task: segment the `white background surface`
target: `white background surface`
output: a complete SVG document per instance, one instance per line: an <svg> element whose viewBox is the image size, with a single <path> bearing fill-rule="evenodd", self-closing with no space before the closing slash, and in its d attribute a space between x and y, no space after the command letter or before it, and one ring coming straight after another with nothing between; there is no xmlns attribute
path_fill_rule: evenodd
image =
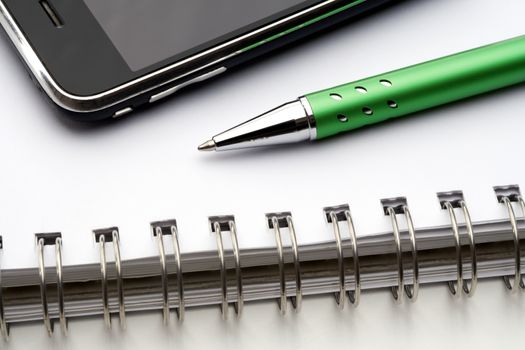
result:
<svg viewBox="0 0 525 350"><path fill-rule="evenodd" d="M97 260L97 253L89 230L112 225L120 226L124 260L156 252L148 230L150 221L175 217L179 222L182 251L213 249L215 243L207 227L207 215L234 213L238 222L240 247L272 244L272 235L265 229L264 212L292 209L300 243L331 238L320 211L323 206L350 202L359 235L388 229L389 221L382 216L379 199L399 195L407 195L417 227L446 223L446 215L440 211L434 193L441 190L464 189L474 221L506 216L495 199L490 186L524 182L525 169L523 165L524 85L312 145L302 145L283 149L224 154L199 154L195 147L211 135L298 95L415 63L523 34L525 5L521 0L494 1L484 0L412 0L331 33L182 94L155 108L112 125L97 127L74 124L58 116L32 84L6 40L0 41L1 82L0 87L0 231L4 237L3 268L37 266L33 233L58 230L64 233L64 265ZM162 326L161 312L128 316L128 330L105 331L102 318L70 321L70 335L64 339L58 330L49 340L42 324L14 326L8 348L120 349L215 348L351 348L368 347L454 349L462 347L519 347L525 315L525 296L507 294L501 281L481 281L476 297L457 301L449 296L446 286L423 286L417 304L396 306L388 291L364 292L360 308L338 311L332 297L306 298L301 314L281 317L274 302L247 304L242 320L221 321L218 308L190 310L183 325Z"/></svg>

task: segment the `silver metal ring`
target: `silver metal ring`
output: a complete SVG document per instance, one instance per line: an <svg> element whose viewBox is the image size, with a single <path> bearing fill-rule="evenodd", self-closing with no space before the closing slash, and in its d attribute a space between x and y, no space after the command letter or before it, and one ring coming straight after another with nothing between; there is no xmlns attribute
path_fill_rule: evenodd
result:
<svg viewBox="0 0 525 350"><path fill-rule="evenodd" d="M506 196L501 199L508 209L508 210L514 238L515 264L515 272L514 281L512 284L508 275L503 277L506 287L510 290L514 292L518 290L518 284L521 288L525 288L525 286L521 272L521 261L520 242L519 231L516 216L510 199ZM518 195L518 201L522 209L523 213L525 213L525 203L522 197Z"/></svg>
<svg viewBox="0 0 525 350"><path fill-rule="evenodd" d="M450 202L444 202L444 205L448 212L450 217L452 230L454 235L456 252L457 274L457 279L456 283L458 287L463 285L463 269L461 249L461 244L460 239L459 228L457 218L452 205ZM460 295L453 281L449 281L448 284L451 293L456 296Z"/></svg>
<svg viewBox="0 0 525 350"><path fill-rule="evenodd" d="M451 220L451 224L455 240L456 248L457 272L457 285L461 287L464 292L467 296L472 296L477 287L477 263L474 238L471 217L465 202L462 199L459 203L465 218L465 223L469 239L469 243L471 258L471 284L469 288L468 282L463 277L463 264L461 244L458 221L451 203L447 201L443 204L448 211ZM452 281L448 283L450 291L454 295L459 296L458 290Z"/></svg>
<svg viewBox="0 0 525 350"><path fill-rule="evenodd" d="M287 212L282 213L266 214L269 227L274 229L275 237L279 260L280 292L279 307L283 316L286 312L287 304L286 281L285 267L283 245L281 233L281 227L288 228L291 244L295 274L296 290L295 296L290 297L293 306L296 311L300 311L302 300L302 289L300 263L295 229L291 213Z"/></svg>
<svg viewBox="0 0 525 350"><path fill-rule="evenodd" d="M55 247L56 265L57 287L58 305L59 317L62 333L67 336L68 330L68 323L65 314L64 289L63 281L62 260L62 238L58 236L55 240Z"/></svg>
<svg viewBox="0 0 525 350"><path fill-rule="evenodd" d="M45 275L45 265L44 250L46 245L55 245L57 296L57 302L58 314L63 335L67 335L67 320L65 314L64 291L62 264L62 240L60 232L55 232L51 233L35 233L38 253L38 264L40 283L40 293L42 306L43 320L49 336L54 332L54 324L49 314L49 310L47 294L47 287Z"/></svg>
<svg viewBox="0 0 525 350"><path fill-rule="evenodd" d="M521 215L525 217L525 204L518 185L509 185L505 186L493 186L498 202L503 204L506 206L509 216L509 220L512 228L514 252L515 268L515 272L513 282L511 283L511 276L503 276L504 283L507 288L513 292L518 291L518 286L524 290L525 286L521 271L521 257L520 234L517 217L516 216L513 205L514 202L518 203L521 209Z"/></svg>
<svg viewBox="0 0 525 350"><path fill-rule="evenodd" d="M230 234L232 243L233 251L235 262L235 267L237 286L237 300L234 304L235 311L239 318L242 313L244 302L243 292L242 275L240 259L240 251L238 243L236 226L234 221L230 220L228 224L230 229Z"/></svg>
<svg viewBox="0 0 525 350"><path fill-rule="evenodd" d="M104 317L105 323L107 328L111 328L111 318L109 306L108 289L107 267L107 263L105 247L105 236L101 235L99 238L99 250L100 258L101 280L101 284L103 307Z"/></svg>
<svg viewBox="0 0 525 350"><path fill-rule="evenodd" d="M404 273L402 257L402 250L400 236L399 227L394 208L388 206L387 211L389 216L390 216L393 229L394 241L395 241L396 249L397 273L397 286L394 286L391 288L392 294L397 303L402 303L402 295L399 294L404 292Z"/></svg>
<svg viewBox="0 0 525 350"><path fill-rule="evenodd" d="M171 225L170 229L171 231L173 246L175 260L176 266L177 282L178 296L179 306L176 310L179 322L184 320L185 308L184 290L183 279L182 262L179 242L178 239L178 231L176 225Z"/></svg>
<svg viewBox="0 0 525 350"><path fill-rule="evenodd" d="M119 308L119 313L120 323L121 327L126 328L125 308L123 288L123 283L122 270L120 250L119 237L119 233L115 230L113 230L112 233L114 253L116 272L117 284L117 288Z"/></svg>
<svg viewBox="0 0 525 350"><path fill-rule="evenodd" d="M286 218L288 224L289 232L291 240L293 255L295 273L296 281L296 296L291 298L292 304L295 310L298 311L300 310L302 302L302 288L301 279L300 264L298 252L298 247L295 230L292 217L289 214Z"/></svg>
<svg viewBox="0 0 525 350"><path fill-rule="evenodd" d="M214 222L214 230L216 234L216 240L218 248L218 253L220 264L221 295L222 297L221 307L221 311L223 319L227 319L228 313L227 287L227 273L226 269L223 244L221 227L219 222Z"/></svg>
<svg viewBox="0 0 525 350"><path fill-rule="evenodd" d="M152 232L154 237L156 237L159 251L159 255L161 270L162 296L163 302L163 318L166 325L169 321L169 310L170 312L169 298L168 263L165 248L164 236L171 236L173 246L174 258L176 267L178 298L178 308L175 309L179 321L182 321L184 316L184 302L183 281L180 250L178 241L177 226L176 220L165 220L151 223Z"/></svg>
<svg viewBox="0 0 525 350"><path fill-rule="evenodd" d="M159 250L159 254L161 269L161 281L162 285L163 305L163 318L164 324L167 324L169 320L169 304L168 281L166 259L164 245L163 236L161 227L157 226L155 228L158 246Z"/></svg>
<svg viewBox="0 0 525 350"><path fill-rule="evenodd" d="M49 315L46 284L45 275L44 249L44 238L39 238L37 243L38 245L38 257L39 267L40 289L40 293L42 306L43 318L46 329L50 336L53 332L53 325Z"/></svg>
<svg viewBox="0 0 525 350"><path fill-rule="evenodd" d="M352 243L353 260L354 276L354 282L355 286L354 291L348 291L348 295L351 303L356 307L359 305L360 299L361 288L360 271L360 267L358 249L358 244L355 229L351 215L350 211L346 209L345 214Z"/></svg>
<svg viewBox="0 0 525 350"><path fill-rule="evenodd" d="M344 256L341 236L337 214L332 210L329 214L333 227L337 250L337 254L339 275L339 292L335 293L336 302L341 309L344 309L345 303L345 279Z"/></svg>
<svg viewBox="0 0 525 350"><path fill-rule="evenodd" d="M475 244L473 226L470 214L465 202L466 201L461 201L460 204L464 215L467 232L469 239L469 244L471 259L471 277L470 288L467 281L463 280L463 290L468 297L472 296L477 288L477 265L476 248Z"/></svg>
<svg viewBox="0 0 525 350"><path fill-rule="evenodd" d="M284 263L284 259L282 239L278 218L274 215L271 220L274 230L275 237L278 255L279 261L278 266L279 264L280 288L280 298L278 304L282 315L286 314L287 305L286 300L287 302L286 295L286 285Z"/></svg>
<svg viewBox="0 0 525 350"><path fill-rule="evenodd" d="M355 308L359 304L361 287L359 258L357 240L355 229L348 204L345 204L337 206L323 208L328 223L332 223L336 243L339 277L339 291L335 293L336 301L339 307L343 310L345 301L345 294L348 294L350 301ZM345 261L344 250L341 235L341 229L340 222L346 220L347 224L352 246L352 253L354 276L354 290L347 290L346 281Z"/></svg>
<svg viewBox="0 0 525 350"><path fill-rule="evenodd" d="M405 285L405 291L408 298L412 301L416 301L418 296L419 290L419 268L415 230L411 214L408 206L404 206L403 209L407 223L409 236L411 244L412 259L413 273L413 285Z"/></svg>
<svg viewBox="0 0 525 350"><path fill-rule="evenodd" d="M525 217L525 201L521 195L519 195L518 198L518 202L520 206L521 210L521 214ZM525 289L525 282L523 282L523 277L520 277L520 285L521 289ZM518 250L520 249L519 234L518 236ZM520 259L519 265L521 266L521 256Z"/></svg>
<svg viewBox="0 0 525 350"><path fill-rule="evenodd" d="M403 293L412 301L416 301L419 291L419 268L415 230L411 214L408 206L406 197L395 197L381 200L382 207L385 215L390 216L393 230L394 241L396 248L397 276L397 285L391 288L393 296L397 303L402 303ZM406 285L404 279L403 253L401 235L397 215L404 215L408 230L408 234L411 244L412 266L413 273L412 276L412 285Z"/></svg>

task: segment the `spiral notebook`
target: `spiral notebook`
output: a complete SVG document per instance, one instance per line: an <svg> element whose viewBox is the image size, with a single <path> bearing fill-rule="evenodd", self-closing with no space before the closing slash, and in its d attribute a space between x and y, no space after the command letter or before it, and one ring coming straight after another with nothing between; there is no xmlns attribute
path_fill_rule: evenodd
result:
<svg viewBox="0 0 525 350"><path fill-rule="evenodd" d="M125 327L127 316L145 311L171 321L188 318L196 307L213 307L226 318L243 313L243 306L260 300L284 314L307 306L305 299L317 295L334 295L334 302L343 307L358 304L371 289L391 289L394 302L408 302L424 292L425 285L432 283L446 286L457 295L476 295L476 276L482 289L483 279L508 276L507 285L519 289L513 278L521 273L521 243L514 239L525 228L518 187L498 188L499 200L492 186L519 183L521 169L492 164L515 164L515 157L506 141L519 138L518 128L493 135L494 143L488 150L482 134L465 145L462 132L473 123L470 103L455 107L461 117L443 122L444 115L403 121L379 129L353 134L349 142L338 138L318 145L250 153L220 154L204 159L196 156L193 148L176 155L177 163L169 160L164 152L153 152L163 144L147 147L145 154L140 154L141 137L149 130L137 130L134 137L117 138L99 133L90 135L100 147L116 147L106 158L103 153L85 163L68 154L69 164L35 149L34 164L17 158L11 172L2 173L4 188L0 233L4 241L1 254L4 336L9 325L15 327L30 322L41 322L48 334L67 332L67 320L94 317L109 328ZM515 106L513 92L498 106ZM160 140L168 140L171 134L153 129ZM500 203L502 197L508 198L515 215L515 221L506 203ZM462 188L468 214L462 208L461 194L456 190ZM439 129L441 133L422 133L425 128ZM447 137L451 147L439 147ZM44 149L61 149L59 142ZM181 141L190 144L196 133ZM519 125L517 114L508 117ZM88 164L101 162L95 171ZM497 163L486 160L496 154ZM131 156L119 159L116 152ZM90 151L83 156L94 157ZM416 143L422 147L408 147Z"/></svg>
<svg viewBox="0 0 525 350"><path fill-rule="evenodd" d="M96 264L66 265L62 263L63 242L69 237L59 232L35 233L38 266L34 268L2 270L2 292L0 296L0 323L3 336L7 339L10 324L41 320L50 336L54 331L54 321L58 320L63 333L67 334L67 319L72 318L101 315L109 329L112 325L112 314L119 314L121 328L126 326L126 314L131 312L162 310L165 323L169 322L171 311L175 309L179 322L184 319L185 310L192 307L219 305L224 319L228 318L230 305L240 317L245 302L277 299L280 312L286 314L289 300L296 311L300 310L303 296L333 293L337 304L343 309L346 303L358 305L362 291L379 288L390 288L395 301L400 303L406 298L415 302L421 285L432 283L447 283L453 295L474 295L480 278L502 277L507 289L515 291L525 287L522 278L522 266L525 261L522 252L522 240L525 227L525 203L518 185L494 186L495 200L506 209L508 218L495 220L473 220L463 191L438 192L435 211L444 210L450 221L448 225L429 227L416 226L406 197L383 198L380 203L391 224L391 231L379 233L364 233L357 235L351 210L348 204L325 207L316 219L324 218L333 235L333 240L307 244L298 244L295 220L291 212L265 213L266 228L273 233L276 245L254 249L239 247L238 235L244 233L237 228L235 215L209 216L208 221L209 229L215 237L216 249L182 254L176 219L151 222L150 229L158 250L156 256L122 260L119 227L112 227L92 230L92 237L98 248L100 261ZM46 264L45 252L49 248L54 254L54 262ZM226 248L225 241L229 241L232 248ZM290 244L285 244L284 236L288 237Z"/></svg>

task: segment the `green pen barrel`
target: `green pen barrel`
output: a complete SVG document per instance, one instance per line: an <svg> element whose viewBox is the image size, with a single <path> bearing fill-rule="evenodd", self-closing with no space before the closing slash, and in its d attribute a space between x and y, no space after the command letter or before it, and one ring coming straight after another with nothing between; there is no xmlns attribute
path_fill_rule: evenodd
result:
<svg viewBox="0 0 525 350"><path fill-rule="evenodd" d="M525 35L512 39L386 73L310 94L305 96L311 106L317 127L317 140L339 133L344 132L434 107L494 90L523 82L525 82Z"/></svg>

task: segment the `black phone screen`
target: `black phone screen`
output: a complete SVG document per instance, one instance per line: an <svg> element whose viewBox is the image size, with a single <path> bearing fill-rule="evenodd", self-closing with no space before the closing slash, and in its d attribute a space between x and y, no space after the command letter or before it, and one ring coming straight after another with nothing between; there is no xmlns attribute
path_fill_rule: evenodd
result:
<svg viewBox="0 0 525 350"><path fill-rule="evenodd" d="M305 0L154 0L84 0L87 6L129 66L131 70L136 71L240 29L244 27L291 8L305 2Z"/></svg>

